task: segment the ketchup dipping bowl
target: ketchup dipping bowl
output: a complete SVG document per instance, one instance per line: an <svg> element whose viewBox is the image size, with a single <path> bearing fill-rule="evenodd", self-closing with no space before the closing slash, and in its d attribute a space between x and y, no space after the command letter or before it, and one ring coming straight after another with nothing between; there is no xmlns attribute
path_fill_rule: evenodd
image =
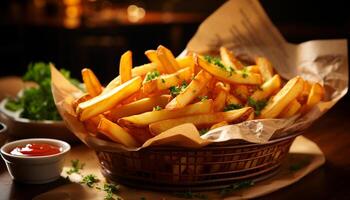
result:
<svg viewBox="0 0 350 200"><path fill-rule="evenodd" d="M24 183L35 184L41 184L51 182L59 178L63 167L65 155L69 152L70 148L69 144L63 141L53 139L37 138L29 139L18 140L5 144L1 149L1 155L5 162L8 170L13 180Z"/></svg>

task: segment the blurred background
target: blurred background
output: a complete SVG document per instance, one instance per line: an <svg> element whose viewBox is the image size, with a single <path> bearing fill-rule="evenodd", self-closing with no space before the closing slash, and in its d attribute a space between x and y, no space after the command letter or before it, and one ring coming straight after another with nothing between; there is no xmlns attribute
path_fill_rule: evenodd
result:
<svg viewBox="0 0 350 200"><path fill-rule="evenodd" d="M85 66L93 69L102 82L106 83L118 74L119 56L128 49L133 50L134 64L138 65L147 62L143 52L148 49L154 49L160 44L165 45L177 55L185 48L186 44L195 32L199 24L225 1L221 0L166 0L60 0L1 0L0 5L0 69L1 76L12 75L22 76L29 63L35 61L50 61L56 64L59 68L63 67L70 70L73 76L80 78L80 70ZM312 39L345 38L350 38L350 18L346 1L311 1L291 0L285 1L269 0L260 1L270 17L288 41L297 43Z"/></svg>

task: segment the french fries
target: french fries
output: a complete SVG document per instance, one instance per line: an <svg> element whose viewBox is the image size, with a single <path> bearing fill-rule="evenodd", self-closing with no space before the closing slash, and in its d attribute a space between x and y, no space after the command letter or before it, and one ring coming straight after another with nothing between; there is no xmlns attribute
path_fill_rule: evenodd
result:
<svg viewBox="0 0 350 200"><path fill-rule="evenodd" d="M228 71L206 61L203 57L199 56L197 60L198 61L198 65L204 69L206 71L214 76L219 80L233 84L253 84L258 85L262 83L262 79L260 75L261 74L251 73L241 70Z"/></svg>
<svg viewBox="0 0 350 200"><path fill-rule="evenodd" d="M97 115L102 113L112 108L118 104L121 101L137 91L141 86L141 77L134 77L136 78L130 80L106 93L103 94L95 97L89 100L79 104L76 111L78 115L80 120L83 121Z"/></svg>
<svg viewBox="0 0 350 200"><path fill-rule="evenodd" d="M245 66L241 60L235 57L233 53L224 47L220 48L220 58L192 53L180 58L175 58L170 50L161 45L155 50L149 50L144 53L151 63L146 64L132 68L132 52L128 51L122 55L120 62L120 75L111 81L106 87L102 87L94 73L89 69L82 69L82 76L88 92L78 97L72 101L72 113L77 117L92 136L106 136L111 140L127 147L138 147L151 138L169 129L182 124L191 123L199 129L215 129L226 125L238 123L246 120L276 118L287 118L297 115L304 115L323 99L325 92L323 86L318 83L311 83L298 76L284 83L280 76L276 74L269 60L263 57L257 57L254 64L252 61L250 66Z"/></svg>
<svg viewBox="0 0 350 200"><path fill-rule="evenodd" d="M166 105L166 109L172 110L175 109L181 108L185 106L191 102L191 101L197 97L200 92L205 86L206 83L211 79L211 75L204 71L200 71L185 89L183 92L182 92Z"/></svg>
<svg viewBox="0 0 350 200"><path fill-rule="evenodd" d="M234 57L233 53L226 48L225 47L221 47L220 50L220 54L222 61L226 66L230 66L234 69L236 70L240 70L240 69L244 68L240 61L239 61Z"/></svg>
<svg viewBox="0 0 350 200"><path fill-rule="evenodd" d="M99 123L97 128L99 132L100 132L106 136L113 141L122 144L127 147L138 147L139 145L135 139L127 132L121 127L117 124L112 122L109 120L105 118L102 118Z"/></svg>
<svg viewBox="0 0 350 200"><path fill-rule="evenodd" d="M100 83L100 82L96 76L93 72L93 71L87 68L84 68L82 71L82 75L83 81L85 85L86 89L88 93L91 97L94 97L98 95L102 92L102 87Z"/></svg>
<svg viewBox="0 0 350 200"><path fill-rule="evenodd" d="M157 106L163 107L169 102L170 96L171 95L160 95L162 96L157 96L146 98L141 99L121 106L117 106L117 107L111 109L108 115L108 118L115 122L120 118L134 115L150 111L152 111L153 108Z"/></svg>
<svg viewBox="0 0 350 200"><path fill-rule="evenodd" d="M262 84L260 88L255 91L250 97L256 101L260 100L267 99L275 92L281 87L281 80L279 75L274 75L273 77Z"/></svg>
<svg viewBox="0 0 350 200"><path fill-rule="evenodd" d="M134 115L122 118L118 120L118 123L123 126L130 127L143 127L147 126L152 123L163 120L181 117L182 116L201 114L209 113L212 112L213 108L213 104L212 100L206 100L208 101L199 102L179 109L173 110L168 110L164 109L157 111L146 112L138 115Z"/></svg>
<svg viewBox="0 0 350 200"><path fill-rule="evenodd" d="M273 118L277 117L286 106L292 101L297 98L302 91L304 82L302 78L298 76L288 81L286 85L270 100L266 106L261 112L260 118Z"/></svg>
<svg viewBox="0 0 350 200"><path fill-rule="evenodd" d="M179 125L186 123L192 123L196 126L199 127L212 126L212 125L220 122L225 121L229 123L237 123L246 120L253 111L253 108L249 107L244 108L230 111L226 112L221 112L205 114L187 116L179 118L165 120L153 123L149 125L149 128L152 133L156 135L164 131Z"/></svg>
<svg viewBox="0 0 350 200"><path fill-rule="evenodd" d="M256 60L256 63L259 68L259 70L263 78L263 80L264 82L270 79L271 77L272 79L273 73L273 69L272 65L266 58L262 57L258 57Z"/></svg>
<svg viewBox="0 0 350 200"><path fill-rule="evenodd" d="M131 51L127 51L121 56L119 70L120 68L121 83L125 83L126 82L132 78L132 53Z"/></svg>

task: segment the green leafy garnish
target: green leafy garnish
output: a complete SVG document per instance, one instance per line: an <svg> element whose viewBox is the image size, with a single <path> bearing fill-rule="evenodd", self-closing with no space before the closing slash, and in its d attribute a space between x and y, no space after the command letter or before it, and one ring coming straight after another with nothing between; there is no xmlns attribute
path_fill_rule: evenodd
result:
<svg viewBox="0 0 350 200"><path fill-rule="evenodd" d="M225 106L223 111L226 112L232 110L243 108L243 106L239 104L229 104Z"/></svg>
<svg viewBox="0 0 350 200"><path fill-rule="evenodd" d="M80 169L81 170L84 168L85 164L86 163L79 163L81 162L77 159L75 160L71 160L71 162L72 168L67 171L67 175L68 173L69 175L73 173L80 173Z"/></svg>
<svg viewBox="0 0 350 200"><path fill-rule="evenodd" d="M225 196L229 195L234 192L243 188L246 188L251 186L255 183L249 180L246 181L244 181L233 184L228 187L221 190L220 193L221 196Z"/></svg>
<svg viewBox="0 0 350 200"><path fill-rule="evenodd" d="M37 62L39 63L31 63L29 66L27 71L23 77L23 81L33 81L37 83L39 87L23 89L23 95L14 99L9 99L5 106L6 109L13 111L17 111L22 109L19 117L27 118L33 120L62 120L56 108L53 98L51 90L51 80L50 63ZM61 69L60 72L69 80L74 84L78 86L80 82L74 79L70 78L70 72L64 69Z"/></svg>
<svg viewBox="0 0 350 200"><path fill-rule="evenodd" d="M208 96L198 96L197 98L202 102L206 100L208 100Z"/></svg>
<svg viewBox="0 0 350 200"><path fill-rule="evenodd" d="M95 183L99 182L99 179L97 178L98 177L92 174L90 174L85 176L84 175L83 181L82 179L81 183L85 184L89 187L91 188L93 187Z"/></svg>
<svg viewBox="0 0 350 200"><path fill-rule="evenodd" d="M202 128L204 129L200 129L199 132L200 135L203 135L209 131L209 128Z"/></svg>
<svg viewBox="0 0 350 200"><path fill-rule="evenodd" d="M105 197L104 196L104 200L113 200L114 198L113 199L114 193L117 193L115 192L119 191L120 187L119 185L116 185L112 183L105 183L103 187L103 191L105 191L107 193ZM120 199L118 196L117 199Z"/></svg>
<svg viewBox="0 0 350 200"><path fill-rule="evenodd" d="M169 88L170 92L170 94L173 96L171 97L175 97L183 91L184 91L187 86L188 86L187 82L183 81L183 83L179 86L172 86Z"/></svg>
<svg viewBox="0 0 350 200"><path fill-rule="evenodd" d="M233 68L229 66L225 66L221 61L219 58L214 57L206 55L205 57L204 55L204 59L208 62L217 66L220 68L221 68L226 71L230 72L230 76L235 72Z"/></svg>
<svg viewBox="0 0 350 200"><path fill-rule="evenodd" d="M162 107L158 105L154 107L153 106L153 111L157 111L162 110Z"/></svg>
<svg viewBox="0 0 350 200"><path fill-rule="evenodd" d="M260 115L262 109L267 105L267 101L265 100L260 100L256 101L253 99L249 97L248 100L248 105L253 107L255 111L255 115L257 116Z"/></svg>
<svg viewBox="0 0 350 200"><path fill-rule="evenodd" d="M249 76L249 72L248 72L246 67L245 66L242 70L242 76L243 78L247 78Z"/></svg>
<svg viewBox="0 0 350 200"><path fill-rule="evenodd" d="M159 71L155 70L156 71L148 72L146 75L146 81L150 81L155 79L160 76L160 75Z"/></svg>

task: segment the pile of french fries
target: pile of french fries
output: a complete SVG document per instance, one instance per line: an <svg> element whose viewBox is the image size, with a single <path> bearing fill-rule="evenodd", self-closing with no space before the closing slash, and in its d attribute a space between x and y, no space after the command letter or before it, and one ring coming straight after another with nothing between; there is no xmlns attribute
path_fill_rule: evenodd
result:
<svg viewBox="0 0 350 200"><path fill-rule="evenodd" d="M288 81L283 81L279 75L275 73L272 65L267 58L261 57L255 58L255 65L246 65L234 56L233 52L223 47L220 48L220 57L205 56L191 53L184 57L176 58L170 50L161 45L155 50L148 50L144 53L151 62L140 66L133 67L132 60L132 52L128 51L121 56L119 70L120 75L113 80L105 87L101 85L98 79L91 70L86 68L82 70L82 76L87 92L75 101L73 105L79 120L83 122L86 128L90 133L100 137L106 137L127 147L137 147L141 145L147 140L173 127L186 123L193 123L201 133L215 128L248 120L268 118L287 118L297 114L304 114L321 101L324 95L324 89L320 84L307 81L298 76Z"/></svg>

